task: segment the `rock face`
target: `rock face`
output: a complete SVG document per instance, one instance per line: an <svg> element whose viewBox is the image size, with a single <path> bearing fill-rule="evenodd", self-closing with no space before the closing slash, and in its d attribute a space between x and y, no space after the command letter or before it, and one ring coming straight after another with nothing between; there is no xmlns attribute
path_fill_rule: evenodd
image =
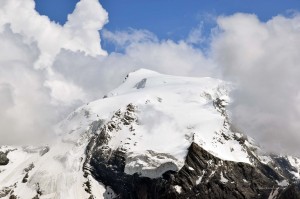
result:
<svg viewBox="0 0 300 199"><path fill-rule="evenodd" d="M293 183L284 190L283 190L281 194L279 194L278 199L299 199L300 197L300 184L298 183Z"/></svg>
<svg viewBox="0 0 300 199"><path fill-rule="evenodd" d="M166 198L234 198L232 199L249 198L297 198L299 193L299 185L293 184L286 188L281 186L279 182L295 182L295 179L291 172L296 170L285 157L273 156L269 164L264 164L258 159L250 148L245 146L252 160L253 165L241 162L228 161L220 159L207 151L194 142L190 145L183 167L177 171L170 166L166 166L166 171L159 177L154 178L144 177L139 172L129 175L125 168L128 157L124 148L111 149L108 144L110 139L110 133L116 129L121 129L123 125L128 126L137 119L130 117L136 109L133 105L129 104L126 109L125 113L117 111L112 120L105 124L101 121L93 123L91 127L94 132L98 131L101 133L93 135L86 149L86 160L84 166L86 175L91 175L97 180L106 186L111 188L118 197L116 198L143 198L147 199ZM246 138L237 138L241 145L245 144ZM217 100L216 107L221 109L220 101Z"/></svg>
<svg viewBox="0 0 300 199"><path fill-rule="evenodd" d="M9 159L7 157L7 153L1 152L0 150L0 165L7 165L9 163Z"/></svg>
<svg viewBox="0 0 300 199"><path fill-rule="evenodd" d="M170 171L164 173L162 177L154 179L139 176L138 174L130 175L124 173L125 161L126 158L122 152L118 150L110 153L109 158L104 151L93 149L89 149L88 153L92 153L89 162L85 162L90 165L89 170L92 176L105 185L111 187L119 198L144 198L146 199L159 198L231 198L235 199L246 198L268 198L277 189L277 194L272 198L276 198L281 191L279 199L299 198L300 188L299 184L294 184L284 189L279 186L277 182L282 181L286 179L278 172L268 165L260 164L255 167L245 163L240 163L222 160L212 155L196 144L192 143L189 149L185 164L178 172ZM100 135L97 141L99 145L103 140L103 136Z"/></svg>

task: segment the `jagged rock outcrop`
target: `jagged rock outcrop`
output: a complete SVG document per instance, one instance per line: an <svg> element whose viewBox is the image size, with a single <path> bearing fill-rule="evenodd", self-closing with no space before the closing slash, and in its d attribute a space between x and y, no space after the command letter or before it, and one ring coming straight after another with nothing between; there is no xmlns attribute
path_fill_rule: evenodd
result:
<svg viewBox="0 0 300 199"><path fill-rule="evenodd" d="M300 197L300 184L299 182L295 182L297 183L294 183L290 185L286 188L279 194L278 195L277 199L299 199Z"/></svg>
<svg viewBox="0 0 300 199"><path fill-rule="evenodd" d="M110 151L110 157L105 152L95 148L91 149L92 155L89 162L91 174L99 181L105 185L111 187L120 198L145 198L149 199L160 198L234 198L238 199L243 198L268 198L272 191L277 189L282 190L282 188L276 183L285 179L276 171L267 165L262 164L257 167L254 167L248 164L221 160L212 155L193 142L189 149L184 166L177 172L171 171L167 172L160 178L153 179L142 177L137 174L131 175L124 173L125 159L124 153L118 150L114 151ZM281 194L280 198L287 198L299 193L299 185L292 185ZM104 137L99 135L99 142L103 141Z"/></svg>

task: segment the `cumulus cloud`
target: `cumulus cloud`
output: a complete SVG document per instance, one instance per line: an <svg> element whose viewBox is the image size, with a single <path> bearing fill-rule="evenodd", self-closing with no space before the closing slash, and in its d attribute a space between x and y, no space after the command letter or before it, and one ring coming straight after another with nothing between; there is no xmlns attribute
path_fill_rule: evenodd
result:
<svg viewBox="0 0 300 199"><path fill-rule="evenodd" d="M107 12L103 9L97 0L82 0L77 4L73 13L68 16L68 22L63 26L50 21L48 17L39 15L35 10L35 5L33 0L2 0L0 10L0 41L2 49L0 53L0 106L1 110L0 115L0 144L25 143L39 140L43 137L47 139L53 135L53 127L55 123L61 119L61 115L63 115L76 105L81 104L85 96L80 87L70 82L66 82L64 77L53 72L52 65L56 57L62 49L83 53L83 56L89 55L94 56L106 55L105 51L101 49L99 33L98 31L108 20Z"/></svg>
<svg viewBox="0 0 300 199"><path fill-rule="evenodd" d="M47 89L42 86L43 82L43 76L42 71L38 71L32 68L33 61L37 59L39 55L38 47L34 44L30 45L24 44L22 35L12 33L10 27L6 26L0 36L0 43L4 45L5 49L0 52L0 123L0 127L1 143L9 143L23 141L36 137L37 132L43 132L44 137L48 135L47 129L50 129L52 125L51 123L55 116L54 111L50 105L48 96L47 95Z"/></svg>
<svg viewBox="0 0 300 199"><path fill-rule="evenodd" d="M300 59L299 55L300 49L300 15L295 15L291 17L277 16L266 22L261 22L255 15L245 14L236 14L232 16L218 18L219 27L221 31L215 39L212 48L215 60L221 65L224 73L224 77L236 83L238 89L232 93L233 102L231 108L233 122L241 128L246 133L251 135L263 144L264 148L274 151L292 152L299 155L298 148L300 141L300 125L299 121L300 117L299 101L300 91Z"/></svg>
<svg viewBox="0 0 300 199"><path fill-rule="evenodd" d="M35 4L33 0L4 0L1 2L0 13L0 31L5 24L10 24L11 28L14 33L22 34L24 38L24 42L30 43L31 42L36 42L41 53L37 61L34 63L36 68L46 67L50 67L55 57L62 48L71 50L72 51L81 51L89 55L104 55L107 53L99 46L100 40L98 30L102 28L104 24L108 21L108 14L102 7L97 0L82 0L77 4L73 13L68 16L68 20L64 26L51 22L48 17L39 15L35 9Z"/></svg>

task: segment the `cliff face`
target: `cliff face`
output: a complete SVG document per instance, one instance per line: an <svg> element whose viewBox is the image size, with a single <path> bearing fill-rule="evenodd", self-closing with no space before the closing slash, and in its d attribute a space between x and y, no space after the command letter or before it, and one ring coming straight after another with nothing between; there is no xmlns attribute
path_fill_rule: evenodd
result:
<svg viewBox="0 0 300 199"><path fill-rule="evenodd" d="M277 182L290 181L294 180L284 176L269 165L258 163L255 167L246 163L242 163L222 160L209 153L195 143L192 143L188 150L184 166L178 172L172 171L165 172L161 177L153 179L139 176L138 174L130 175L124 173L126 155L119 150L106 152L98 148L106 137L100 134L98 138L94 138L92 142L96 142L93 148L86 151L91 155L90 159L85 163L90 165L88 172L100 182L107 186L111 187L112 189L119 198L143 198L147 199L156 198L251 198L299 198L299 184L291 185L286 188Z"/></svg>

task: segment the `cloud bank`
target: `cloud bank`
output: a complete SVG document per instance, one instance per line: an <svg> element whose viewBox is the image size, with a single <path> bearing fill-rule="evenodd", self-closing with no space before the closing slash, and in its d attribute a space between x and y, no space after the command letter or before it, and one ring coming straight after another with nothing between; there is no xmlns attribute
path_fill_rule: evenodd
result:
<svg viewBox="0 0 300 199"><path fill-rule="evenodd" d="M300 108L299 104L300 96L300 22L300 15L296 15L289 17L277 16L266 22L261 22L255 15L243 14L236 14L229 17L221 17L217 20L221 32L213 41L212 48L214 55L214 59L222 68L224 73L224 77L236 83L239 88L232 93L233 102L231 108L233 122L241 128L246 133L251 135L263 144L265 148L274 151L279 151L293 153L299 155L300 131Z"/></svg>
<svg viewBox="0 0 300 199"><path fill-rule="evenodd" d="M277 16L266 22L260 21L255 15L243 14L216 17L217 31L213 31L209 38L211 42L205 50L197 48L194 44L198 44L204 42L206 38L202 35L203 23L193 29L186 39L181 41L161 40L148 30L139 30L131 29L114 32L102 30L102 39L98 33L108 21L108 14L102 7L97 0L82 0L77 4L73 13L69 15L66 24L62 26L51 21L45 16L39 15L34 8L34 0L3 0L0 10L0 41L2 49L0 53L0 129L0 144L25 143L26 139L31 142L34 138L41 139L53 136L53 126L75 108L82 104L101 97L120 84L127 73L139 68L146 68L173 75L222 77L227 80L234 82L237 88L232 94L233 101L230 108L233 123L243 131L258 140L266 148L272 151L280 149L284 152L298 153L297 147L300 141L298 120L300 115L299 99L300 63L300 33L300 18L297 14L289 17ZM99 46L101 39L114 44L117 51L109 54Z"/></svg>

